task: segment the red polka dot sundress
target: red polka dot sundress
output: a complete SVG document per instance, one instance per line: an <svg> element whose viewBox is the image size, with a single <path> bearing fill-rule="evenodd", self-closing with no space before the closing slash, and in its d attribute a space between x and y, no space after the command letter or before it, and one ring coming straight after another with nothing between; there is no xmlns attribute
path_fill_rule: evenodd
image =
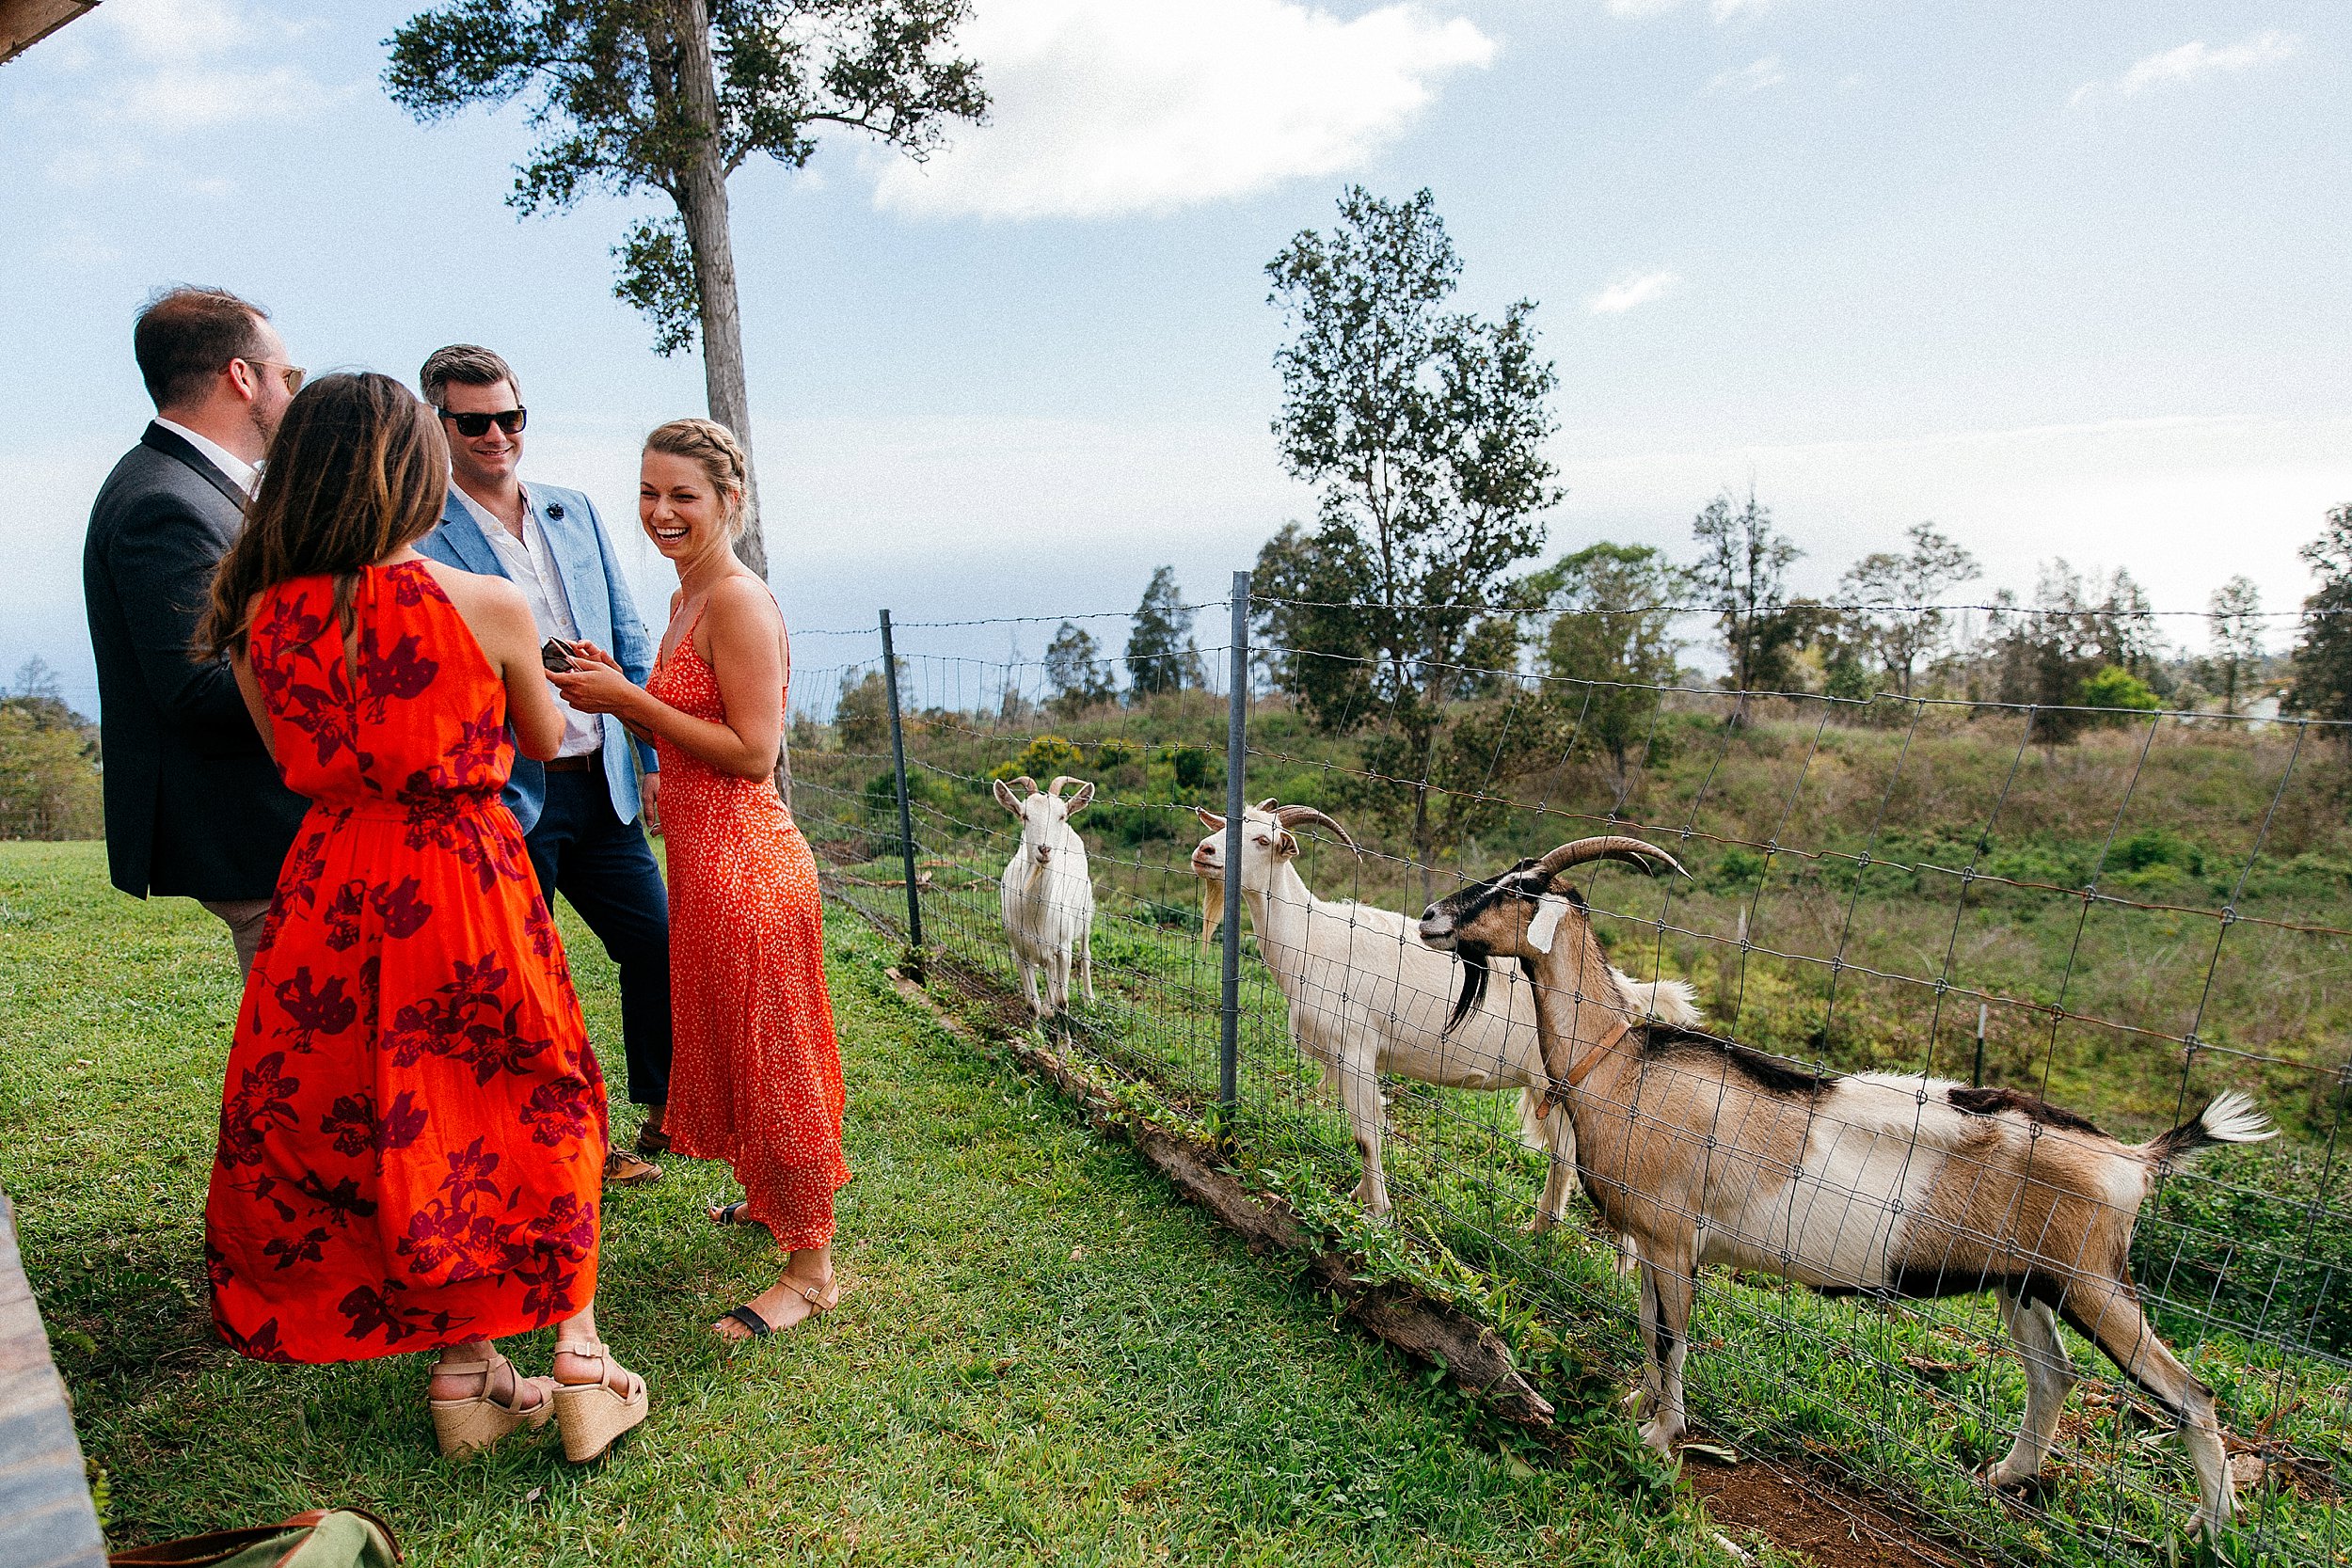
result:
<svg viewBox="0 0 2352 1568"><path fill-rule="evenodd" d="M746 1194L748 1219L767 1226L786 1251L827 1246L834 1234L833 1195L851 1179L841 1147L845 1090L823 967L820 892L814 859L771 781L725 775L665 740L659 743L671 905L672 984L675 1043L666 1127L678 1152L728 1161ZM646 683L652 696L693 717L724 723L726 712L716 676L694 646L691 624Z"/></svg>

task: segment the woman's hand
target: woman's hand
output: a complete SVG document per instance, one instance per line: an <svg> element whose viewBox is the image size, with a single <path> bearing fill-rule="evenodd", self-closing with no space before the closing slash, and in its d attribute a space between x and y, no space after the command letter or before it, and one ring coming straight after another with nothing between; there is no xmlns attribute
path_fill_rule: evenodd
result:
<svg viewBox="0 0 2352 1568"><path fill-rule="evenodd" d="M624 673L612 657L583 642L575 651L570 672L549 672L547 677L569 705L580 713L626 715L642 695L641 689Z"/></svg>

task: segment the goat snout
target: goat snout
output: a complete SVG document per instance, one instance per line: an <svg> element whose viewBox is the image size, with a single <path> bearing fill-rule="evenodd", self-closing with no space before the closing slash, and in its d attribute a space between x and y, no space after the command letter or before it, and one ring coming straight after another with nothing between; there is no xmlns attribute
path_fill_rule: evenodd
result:
<svg viewBox="0 0 2352 1568"><path fill-rule="evenodd" d="M1418 926L1418 932L1423 943L1434 948L1450 949L1454 945L1455 928L1453 918L1432 904L1424 913Z"/></svg>

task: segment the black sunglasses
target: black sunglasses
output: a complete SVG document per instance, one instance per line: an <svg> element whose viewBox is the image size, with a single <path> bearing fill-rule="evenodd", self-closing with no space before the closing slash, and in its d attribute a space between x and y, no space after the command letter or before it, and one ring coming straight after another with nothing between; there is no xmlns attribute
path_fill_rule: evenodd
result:
<svg viewBox="0 0 2352 1568"><path fill-rule="evenodd" d="M468 412L462 413L443 408L437 410L439 417L454 423L461 437L475 438L486 434L493 421L507 435L518 434L527 427L527 409L520 406L495 413Z"/></svg>

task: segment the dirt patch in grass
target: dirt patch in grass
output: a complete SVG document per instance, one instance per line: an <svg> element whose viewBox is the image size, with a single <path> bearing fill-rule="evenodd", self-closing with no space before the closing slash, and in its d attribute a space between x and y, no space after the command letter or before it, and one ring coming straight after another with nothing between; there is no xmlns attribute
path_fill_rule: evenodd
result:
<svg viewBox="0 0 2352 1568"><path fill-rule="evenodd" d="M1686 1455L1683 1474L1706 1502L1709 1517L1733 1539L1752 1530L1786 1552L1801 1553L1827 1568L1958 1568L1963 1560L1929 1544L1905 1526L1856 1497L1836 1490L1801 1470L1752 1458L1729 1466Z"/></svg>

